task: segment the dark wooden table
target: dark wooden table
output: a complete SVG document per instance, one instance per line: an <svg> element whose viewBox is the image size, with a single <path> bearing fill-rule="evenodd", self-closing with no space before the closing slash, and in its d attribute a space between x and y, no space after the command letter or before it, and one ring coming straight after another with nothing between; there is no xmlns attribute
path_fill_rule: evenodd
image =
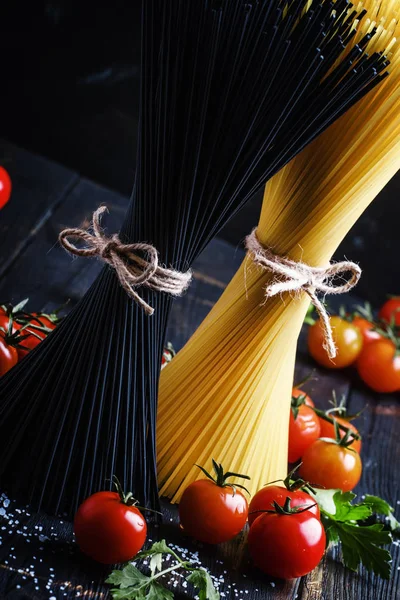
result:
<svg viewBox="0 0 400 600"><path fill-rule="evenodd" d="M106 203L111 211L106 224L111 233L119 228L127 203L127 198L79 177L78 173L0 141L0 162L7 166L13 181L12 201L0 212L0 301L17 301L29 296L31 309L48 311L70 299L72 306L82 296L101 268L99 262L88 260L74 260L57 246L57 236L62 227L82 224L100 203ZM82 598L110 599L109 588L104 582L109 570L95 564L82 556L73 541L72 527L69 522L34 513L2 495L0 501L0 598L43 600ZM152 528L150 534L152 540L165 538L188 557L197 560L209 570L217 583L222 599L311 600L393 600L400 597L400 561L399 542L393 544L393 576L388 582L362 571L357 575L341 567L339 551L330 549L318 568L307 577L289 582L271 581L252 567L246 551L244 534L231 542L217 547L208 547L183 537L178 528L176 508L165 502L163 524ZM307 386L318 406L326 406L333 390L347 396L351 413L365 408L359 427L363 435L363 476L357 492L381 495L400 511L400 492L399 469L400 457L399 428L400 406L398 395L378 396L363 387L352 372L333 373L317 370L318 379ZM167 337L178 350L206 315L241 262L243 251L216 239L194 264L194 281L188 293L174 304ZM296 375L300 377L314 367L310 362L300 339ZM170 582L178 599L194 598L193 593L183 587L177 575Z"/></svg>

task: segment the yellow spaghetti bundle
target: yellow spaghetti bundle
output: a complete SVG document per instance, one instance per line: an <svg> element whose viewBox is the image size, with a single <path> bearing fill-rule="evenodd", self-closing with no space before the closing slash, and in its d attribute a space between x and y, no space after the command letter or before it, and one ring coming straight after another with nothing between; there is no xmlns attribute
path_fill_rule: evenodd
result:
<svg viewBox="0 0 400 600"><path fill-rule="evenodd" d="M302 292L297 298L288 294L265 300L264 288L275 276L256 266L248 255L220 299L187 344L161 375L158 417L158 468L160 493L178 501L184 488L201 475L194 463L210 468L212 457L233 471L251 475L250 490L252 494L269 481L284 477L287 469L288 424L297 340L310 299ZM362 23L356 36L356 41L375 26L379 30L370 42L369 52L384 51L390 60L389 75L384 81L310 145L267 184L257 232L260 242L280 255L315 266L326 266L341 241L361 214L400 167L400 50L396 35L400 34L398 0L366 0L358 5L368 10L368 20Z"/></svg>

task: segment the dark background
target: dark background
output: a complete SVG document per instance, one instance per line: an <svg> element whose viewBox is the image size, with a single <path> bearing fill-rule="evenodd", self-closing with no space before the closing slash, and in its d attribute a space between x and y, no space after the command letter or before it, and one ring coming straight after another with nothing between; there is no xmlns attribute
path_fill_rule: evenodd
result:
<svg viewBox="0 0 400 600"><path fill-rule="evenodd" d="M138 113L140 42L140 0L122 1L101 4L86 0L35 1L27 9L25 4L14 2L11 7L3 8L0 26L2 127L0 135L12 142L66 165L87 177L125 194L130 194L134 176ZM360 263L365 272L358 288L358 294L376 304L383 301L387 293L400 293L398 278L399 226L399 207L400 177L399 173L364 214L337 252L336 258L341 260L345 256ZM262 194L255 198L221 232L220 237L237 245L257 222ZM7 157L0 157L6 167Z"/></svg>

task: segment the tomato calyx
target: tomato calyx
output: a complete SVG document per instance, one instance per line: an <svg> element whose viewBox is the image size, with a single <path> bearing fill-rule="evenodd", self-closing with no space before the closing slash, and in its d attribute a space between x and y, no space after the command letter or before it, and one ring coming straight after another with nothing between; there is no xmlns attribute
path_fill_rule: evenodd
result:
<svg viewBox="0 0 400 600"><path fill-rule="evenodd" d="M253 511L248 514L254 514L258 513L262 514L265 513L269 514L290 515L299 514L305 512L310 509L317 505L317 502L311 505L300 505L293 507L291 505L291 498L287 496L283 505L278 504L275 500L272 503L273 509L269 509Z"/></svg>
<svg viewBox="0 0 400 600"><path fill-rule="evenodd" d="M344 396L340 403L340 405L324 411L313 406L312 409L316 414L317 416L333 425L340 430L346 435L352 435L352 439L350 443L356 440L361 440L362 438L360 434L356 433L341 423L338 423L336 419L330 415L336 411L340 417L349 421L359 416L363 412L361 411L353 415L347 415L347 413L344 402ZM335 404L336 402L336 395L334 391L332 393ZM327 438L320 438L323 439L329 439Z"/></svg>
<svg viewBox="0 0 400 600"><path fill-rule="evenodd" d="M326 437L318 438L322 441L329 443L335 444L342 447L346 448L354 452L357 452L352 448L350 447L356 439L360 439L360 436L355 433L349 429L346 430L345 435L341 438L340 432L341 426L334 419L333 422L335 433L335 438L324 438Z"/></svg>
<svg viewBox="0 0 400 600"><path fill-rule="evenodd" d="M30 332L24 335L23 333L25 326L13 332L14 320L13 314L11 312L8 317L9 318L7 329L0 327L0 333L4 340L7 345L13 347L17 349L30 350L23 345L24 340L30 337L31 333ZM36 333L32 335L37 335Z"/></svg>
<svg viewBox="0 0 400 600"><path fill-rule="evenodd" d="M112 481L116 489L120 499L120 502L125 505L130 507L134 507L140 510L145 510L151 512L156 513L161 515L162 513L146 507L140 506L138 500L134 498L132 492L125 493L119 480L116 475L113 474Z"/></svg>
<svg viewBox="0 0 400 600"><path fill-rule="evenodd" d="M364 407L356 413L349 415L347 411L346 400L346 395L342 394L339 403L337 398L336 391L332 389L332 399L328 402L333 406L324 412L327 416L331 415L332 413L336 413L340 417L348 421L352 420L359 417L363 413Z"/></svg>
<svg viewBox="0 0 400 600"><path fill-rule="evenodd" d="M234 497L236 493L236 488L244 489L250 496L250 492L243 485L237 484L233 484L227 481L228 478L235 477L250 480L249 476L232 472L229 471L225 473L223 467L221 463L217 463L213 458L212 462L215 473L214 477L201 466L196 464L196 465L206 476L209 479L217 486L223 488L228 487L232 488Z"/></svg>
<svg viewBox="0 0 400 600"><path fill-rule="evenodd" d="M26 314L24 310L24 309L27 304L29 300L29 298L25 298L16 305L14 306L10 303L3 303L0 307L8 317L12 316L16 320L17 317L21 315Z"/></svg>
<svg viewBox="0 0 400 600"><path fill-rule="evenodd" d="M277 483L283 483L286 489L291 492L300 491L310 492L315 494L315 490L314 487L320 487L302 479L303 478L297 476L295 480L296 473L300 468L302 463L300 463L290 471L285 479L280 479L269 482L263 486L265 487Z"/></svg>
<svg viewBox="0 0 400 600"><path fill-rule="evenodd" d="M367 302L362 306L358 305L354 308L357 309L351 314L352 318L361 317L372 324L371 331L375 332L381 337L392 341L396 349L396 356L400 356L400 341L399 336L400 330L399 326L396 322L396 315L400 310L400 306L394 310L389 322L381 318L377 320L374 316L371 304Z"/></svg>
<svg viewBox="0 0 400 600"><path fill-rule="evenodd" d="M291 408L293 416L293 417L296 421L299 411L300 407L303 405L307 405L306 402L307 394L303 393L303 394L296 397L296 396L292 395L291 402Z"/></svg>
<svg viewBox="0 0 400 600"><path fill-rule="evenodd" d="M352 314L353 318L358 316L364 319L365 319L375 326L376 325L375 318L373 312L372 306L369 302L365 302L363 306L361 305L357 305L355 306L355 310Z"/></svg>

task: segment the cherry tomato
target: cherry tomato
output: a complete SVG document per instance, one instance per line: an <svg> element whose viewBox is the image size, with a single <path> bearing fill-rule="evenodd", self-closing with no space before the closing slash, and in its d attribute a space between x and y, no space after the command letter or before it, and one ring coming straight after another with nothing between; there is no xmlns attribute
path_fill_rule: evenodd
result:
<svg viewBox="0 0 400 600"><path fill-rule="evenodd" d="M305 450L316 440L320 437L320 420L319 418L311 407L304 404L297 409L297 414L295 418L292 408L290 413L289 424L289 437L288 460L291 464L301 458Z"/></svg>
<svg viewBox="0 0 400 600"><path fill-rule="evenodd" d="M7 344L6 338L6 334L0 330L0 376L1 376L8 372L18 361L18 354L16 348Z"/></svg>
<svg viewBox="0 0 400 600"><path fill-rule="evenodd" d="M236 474L224 473L222 465L212 461L216 477L214 478L201 467L202 471L206 474L208 478L195 481L186 488L179 503L179 514L181 526L185 532L200 541L211 544L218 544L229 540L236 536L243 528L247 520L248 514L248 503L243 493L236 488L241 486L228 484L227 480L232 476L249 479L248 476Z"/></svg>
<svg viewBox="0 0 400 600"><path fill-rule="evenodd" d="M319 485L328 489L338 488L344 491L350 491L357 485L361 477L362 465L359 454L355 451L347 447L341 446L334 442L330 443L322 440L317 440L307 449L302 458L302 463L299 470L300 476L312 484Z"/></svg>
<svg viewBox="0 0 400 600"><path fill-rule="evenodd" d="M11 185L11 180L8 173L4 168L0 166L0 209L4 207L9 200L11 193L12 183Z"/></svg>
<svg viewBox="0 0 400 600"><path fill-rule="evenodd" d="M355 316L352 321L353 325L355 325L360 331L362 335L363 339L363 346L375 340L382 339L382 335L378 332L374 330L375 324L360 316Z"/></svg>
<svg viewBox="0 0 400 600"><path fill-rule="evenodd" d="M256 519L250 529L248 537L248 544L250 553L256 566L271 577L290 579L305 575L314 569L319 563L325 551L326 538L324 529L320 520L308 510L302 512L290 514L266 513Z"/></svg>
<svg viewBox="0 0 400 600"><path fill-rule="evenodd" d="M309 494L301 490L289 490L283 486L273 485L267 485L261 489L253 496L249 506L249 513L248 520L250 527L259 516L261 513L256 511L273 510L273 501L282 506L288 496L291 499L291 508L297 508L305 506L312 506L309 510L314 515L319 518L320 514L319 506Z"/></svg>
<svg viewBox="0 0 400 600"><path fill-rule="evenodd" d="M375 391L382 393L390 393L400 389L400 356L396 354L396 348L393 342L388 339L383 339L368 344L363 350L357 361L357 367L359 375L366 384Z"/></svg>
<svg viewBox="0 0 400 600"><path fill-rule="evenodd" d="M335 431L334 424L328 422L321 418L320 421L320 427L321 429L319 437L331 438L335 439ZM349 429L356 434L360 434L357 429L352 422L341 417L330 414L330 417L334 419L340 425L342 425ZM355 439L350 446L360 454L362 444L361 439ZM339 428L340 436L343 439L345 432Z"/></svg>
<svg viewBox="0 0 400 600"><path fill-rule="evenodd" d="M138 508L124 503L118 492L104 491L94 494L85 500L79 507L74 519L74 530L77 543L83 553L100 563L107 564L121 563L132 559L142 548L146 539L147 531L146 521Z"/></svg>
<svg viewBox="0 0 400 600"><path fill-rule="evenodd" d="M214 482L207 480L198 480L186 487L179 504L179 516L181 525L186 533L200 541L211 544L218 544L229 540L236 536L243 528L248 518L248 503L243 494L238 490L234 493L232 487L219 487Z"/></svg>
<svg viewBox="0 0 400 600"><path fill-rule="evenodd" d="M319 320L309 328L308 337L308 346L311 356L322 366L333 369L343 368L348 366L355 362L361 351L363 338L359 329L353 324L337 316L332 316L330 320L333 334L333 338L337 349L337 354L334 359L330 359L327 352L323 346L324 340L324 332Z"/></svg>
<svg viewBox="0 0 400 600"><path fill-rule="evenodd" d="M292 389L292 398L299 398L303 397L306 405L313 407L315 406L314 402L312 400L309 395L299 388L296 387Z"/></svg>
<svg viewBox="0 0 400 600"><path fill-rule="evenodd" d="M380 310L378 315L380 320L390 323L394 320L395 325L400 326L400 297L395 297L386 301L382 306Z"/></svg>

